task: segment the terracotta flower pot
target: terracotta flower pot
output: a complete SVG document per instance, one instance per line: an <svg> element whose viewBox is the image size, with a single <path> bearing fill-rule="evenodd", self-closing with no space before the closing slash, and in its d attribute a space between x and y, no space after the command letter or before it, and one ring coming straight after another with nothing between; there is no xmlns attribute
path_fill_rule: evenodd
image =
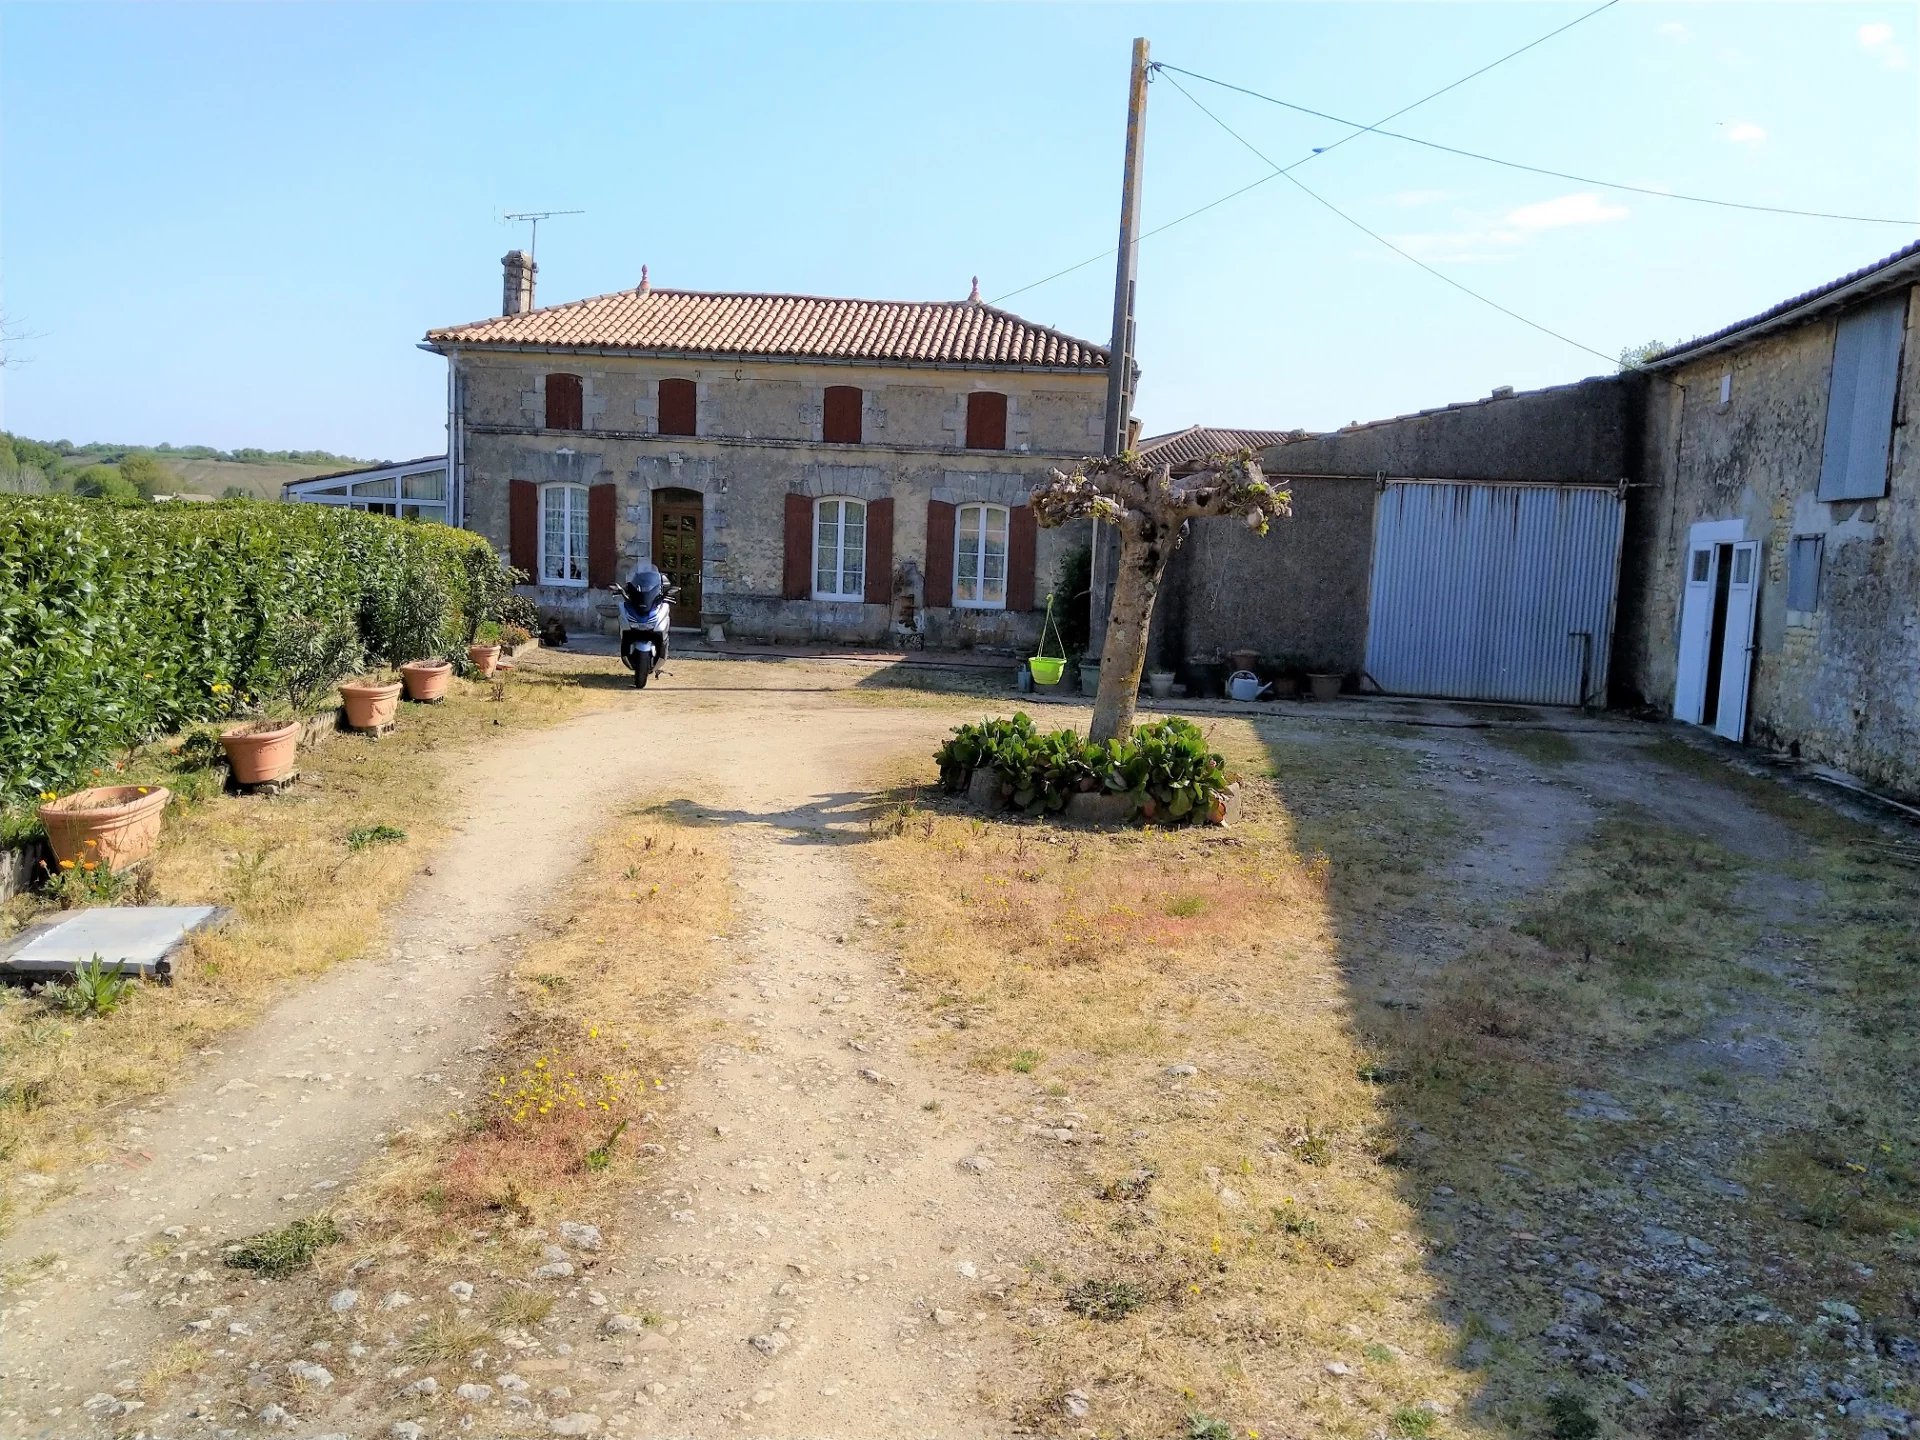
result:
<svg viewBox="0 0 1920 1440"><path fill-rule="evenodd" d="M144 858L152 852L161 828L163 810L171 796L167 787L109 786L86 789L39 806L38 813L57 861L80 863L95 861L114 871Z"/></svg>
<svg viewBox="0 0 1920 1440"><path fill-rule="evenodd" d="M479 671L482 677L492 677L503 648L497 644L477 644L468 647L467 654L470 661Z"/></svg>
<svg viewBox="0 0 1920 1440"><path fill-rule="evenodd" d="M1332 701L1339 697L1344 679L1344 675L1333 673L1309 673L1308 680L1311 695L1315 701Z"/></svg>
<svg viewBox="0 0 1920 1440"><path fill-rule="evenodd" d="M244 785L279 780L293 774L297 761L298 744L304 727L298 720L283 722L260 722L232 727L222 732L219 738L236 782Z"/></svg>
<svg viewBox="0 0 1920 1440"><path fill-rule="evenodd" d="M420 703L433 703L443 699L449 687L452 676L452 667L447 661L439 659L423 660L410 662L399 667L409 700Z"/></svg>
<svg viewBox="0 0 1920 1440"><path fill-rule="evenodd" d="M393 724L402 687L399 682L383 683L344 683L339 686L348 724L351 728L365 730L381 728Z"/></svg>

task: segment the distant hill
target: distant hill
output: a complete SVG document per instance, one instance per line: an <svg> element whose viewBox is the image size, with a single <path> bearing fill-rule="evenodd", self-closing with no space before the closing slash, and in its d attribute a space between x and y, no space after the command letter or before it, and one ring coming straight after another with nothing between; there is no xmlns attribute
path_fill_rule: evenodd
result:
<svg viewBox="0 0 1920 1440"><path fill-rule="evenodd" d="M42 442L0 431L0 492L73 492L133 498L159 493L203 493L221 497L239 495L260 499L278 499L283 485L292 480L377 462L321 450L263 450L249 447L226 452L210 446L79 444L66 441Z"/></svg>

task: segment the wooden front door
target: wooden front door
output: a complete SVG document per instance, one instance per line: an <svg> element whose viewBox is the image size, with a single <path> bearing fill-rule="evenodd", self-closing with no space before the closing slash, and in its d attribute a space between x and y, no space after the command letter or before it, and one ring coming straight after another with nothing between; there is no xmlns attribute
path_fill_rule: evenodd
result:
<svg viewBox="0 0 1920 1440"><path fill-rule="evenodd" d="M700 492L681 489L655 489L652 499L653 519L652 557L654 566L663 574L667 583L681 589L673 609L678 625L696 625L702 605L701 588L703 537L703 501Z"/></svg>

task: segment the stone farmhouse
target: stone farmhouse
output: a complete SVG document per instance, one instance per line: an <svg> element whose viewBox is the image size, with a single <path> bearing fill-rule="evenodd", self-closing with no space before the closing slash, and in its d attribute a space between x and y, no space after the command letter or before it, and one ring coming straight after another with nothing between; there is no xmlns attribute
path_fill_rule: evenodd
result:
<svg viewBox="0 0 1920 1440"><path fill-rule="evenodd" d="M456 521L485 535L532 576L536 603L574 625L600 629L616 612L606 588L649 559L682 591L680 618L724 616L729 634L777 641L1029 646L1037 639L1050 576L1066 548L1086 541L1084 529L1039 531L1027 495L1049 472L1101 447L1108 351L980 302L904 302L654 289L644 272L637 288L535 309L535 265L525 253L505 256L502 315L429 332L423 345L449 360L449 482Z"/></svg>

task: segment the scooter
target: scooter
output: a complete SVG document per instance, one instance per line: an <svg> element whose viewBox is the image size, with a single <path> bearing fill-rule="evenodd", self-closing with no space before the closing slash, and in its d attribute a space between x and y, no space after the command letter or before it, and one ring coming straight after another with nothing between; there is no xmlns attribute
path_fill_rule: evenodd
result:
<svg viewBox="0 0 1920 1440"><path fill-rule="evenodd" d="M651 566L643 566L624 584L612 588L619 595L621 614L620 659L631 672L635 689L645 688L653 673L663 670L667 660L672 601L679 596L679 587L667 585L662 574Z"/></svg>

